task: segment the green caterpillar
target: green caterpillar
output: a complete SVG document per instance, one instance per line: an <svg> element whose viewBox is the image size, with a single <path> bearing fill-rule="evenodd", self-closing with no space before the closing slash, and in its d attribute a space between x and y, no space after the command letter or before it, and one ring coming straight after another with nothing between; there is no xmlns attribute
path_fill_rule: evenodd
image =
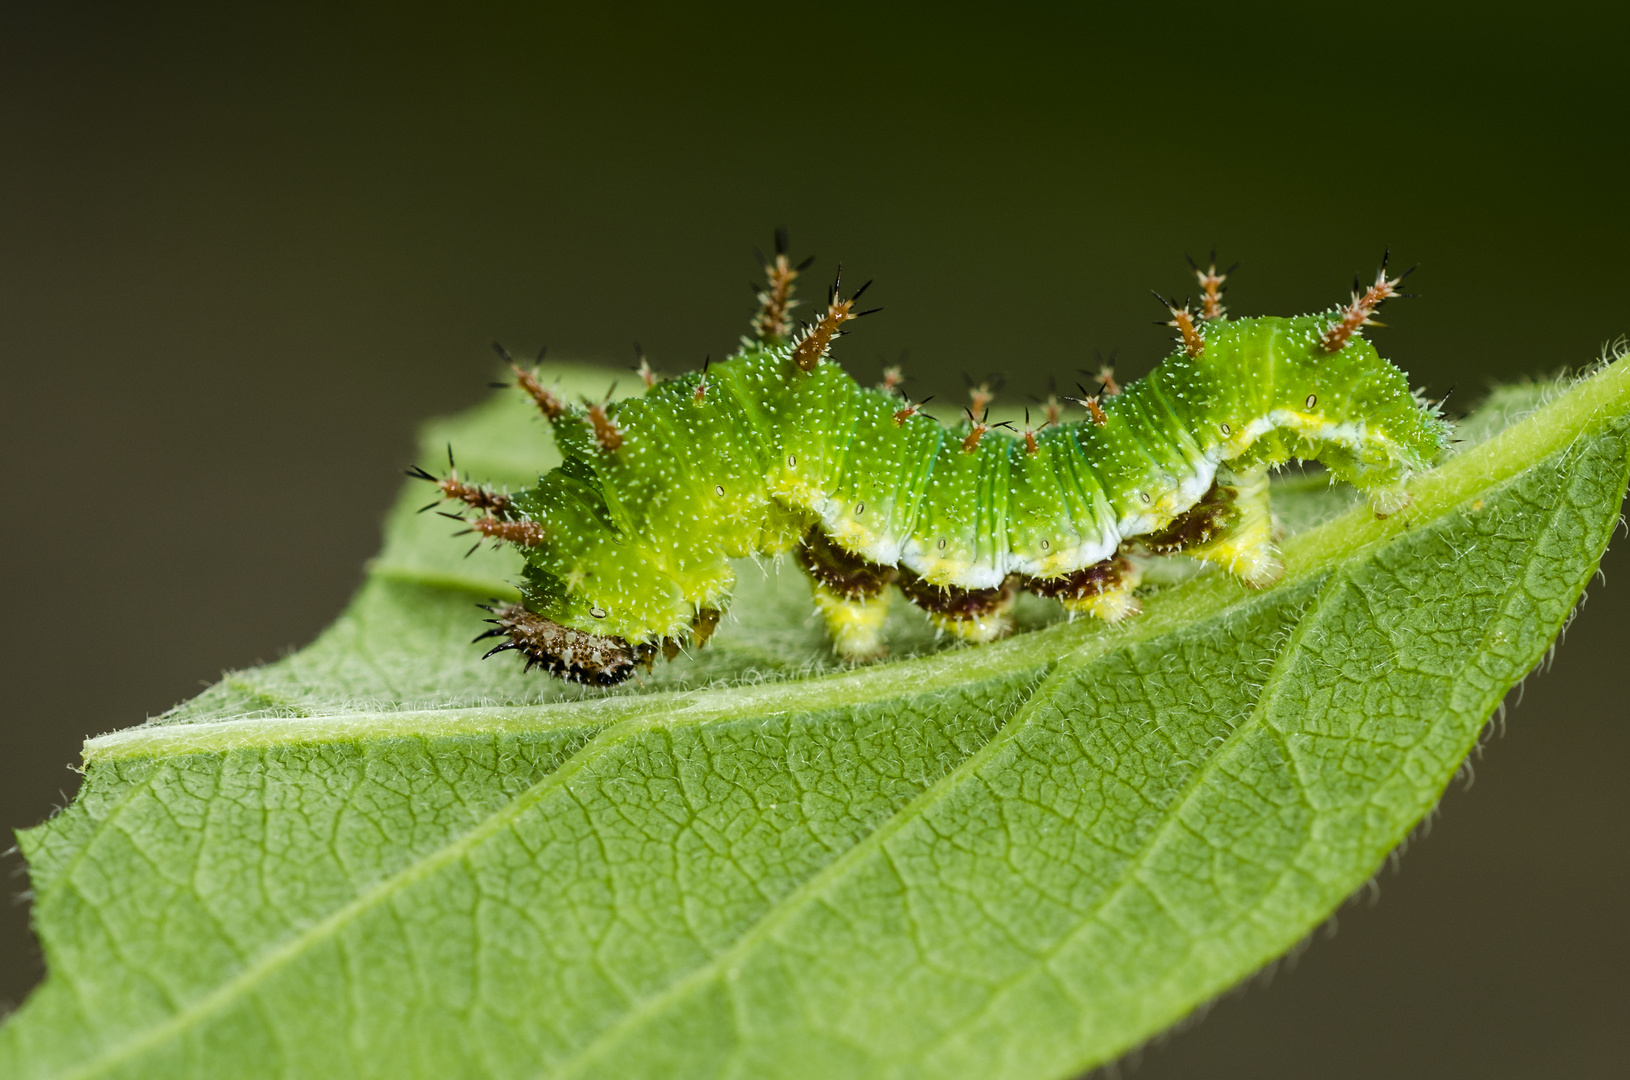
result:
<svg viewBox="0 0 1630 1080"><path fill-rule="evenodd" d="M865 288L845 299L835 282L822 317L795 331L790 318L795 277L780 233L750 337L732 357L675 380L659 381L641 361L645 396L618 402L568 404L512 361L517 382L551 422L564 464L513 496L448 475L414 472L479 513L467 523L479 535L518 546L525 558L522 603L492 609L496 652L514 650L565 679L608 687L687 642L703 644L731 601L732 558L793 553L813 579L814 597L841 657L863 660L883 652L882 623L894 588L925 609L940 628L968 641L988 641L1011 630L1009 610L1019 589L1058 599L1069 610L1116 621L1136 612L1137 567L1127 554L1183 554L1218 564L1251 586L1267 587L1283 570L1272 541L1266 473L1292 458L1320 461L1334 477L1366 491L1379 515L1406 505L1405 480L1429 465L1450 435L1440 408L1412 393L1404 375L1358 334L1401 281L1382 271L1344 307L1298 318L1228 318L1222 303L1224 274L1195 268L1203 296L1197 313L1168 304L1180 347L1147 377L1121 390L1106 370L1101 393L1073 400L1088 411L1080 422L1061 423L1056 399L1040 429L987 422L983 387L961 425L949 429L897 394L897 370L878 389L862 388L827 356Z"/></svg>

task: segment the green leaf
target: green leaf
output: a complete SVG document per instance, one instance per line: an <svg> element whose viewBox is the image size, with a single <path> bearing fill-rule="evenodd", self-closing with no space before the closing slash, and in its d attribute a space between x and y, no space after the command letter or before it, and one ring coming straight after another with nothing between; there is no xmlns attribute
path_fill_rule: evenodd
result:
<svg viewBox="0 0 1630 1080"><path fill-rule="evenodd" d="M1609 540L1630 468L1630 361L1573 384L1509 389L1464 426L1461 452L1414 484L1412 508L1381 522L1311 475L1280 486L1288 574L1276 588L1251 593L1216 572L1168 578L1139 618L1119 627L1057 622L1041 603L1025 610L1030 631L987 647L941 649L908 611L894 628L902 659L846 670L828 658L799 575L745 565L734 617L706 650L620 692L583 691L476 656L474 599L506 595L513 564L492 552L461 559L444 520L412 512L427 492L406 491L366 584L344 616L311 647L275 665L236 674L164 718L87 742L85 785L69 810L23 836L50 978L0 1032L0 1075L11 1077L1062 1077L1117 1056L1285 951L1328 915L1432 807L1502 697L1548 650ZM425 463L454 441L464 472L518 485L554 460L545 432L511 399L429 429ZM567 389L600 390L604 374L565 371Z"/></svg>

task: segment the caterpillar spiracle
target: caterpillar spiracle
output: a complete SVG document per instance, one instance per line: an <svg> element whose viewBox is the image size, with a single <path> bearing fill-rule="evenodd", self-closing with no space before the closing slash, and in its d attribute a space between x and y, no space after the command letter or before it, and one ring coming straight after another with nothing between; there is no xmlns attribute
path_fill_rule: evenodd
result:
<svg viewBox="0 0 1630 1080"><path fill-rule="evenodd" d="M730 358L674 380L660 380L641 362L644 396L615 402L567 402L512 360L516 381L549 420L564 463L514 495L459 478L414 472L472 510L472 531L519 548L525 558L521 603L491 608L495 653L511 649L566 680L608 687L710 635L732 598L732 557L793 554L812 579L814 596L839 656L859 660L881 654L884 615L894 590L926 610L940 629L971 642L989 641L1011 630L1009 610L1019 589L1058 599L1067 610L1115 622L1137 612L1138 569L1128 554L1182 554L1219 565L1249 586L1267 587L1283 572L1271 533L1267 473L1292 458L1319 461L1333 477L1367 492L1377 515L1404 507L1406 478L1429 465L1448 439L1450 425L1360 333L1403 280L1382 270L1343 307L1301 317L1229 317L1222 303L1224 273L1195 268L1202 294L1198 310L1167 304L1179 347L1146 377L1121 389L1105 371L1102 391L1073 400L1087 416L1061 423L1056 402L1039 428L988 422L982 388L961 424L949 428L900 395L894 370L879 390L861 386L828 356L866 288L844 298L834 282L823 315L800 328L792 325L794 267L780 235L749 337Z"/></svg>

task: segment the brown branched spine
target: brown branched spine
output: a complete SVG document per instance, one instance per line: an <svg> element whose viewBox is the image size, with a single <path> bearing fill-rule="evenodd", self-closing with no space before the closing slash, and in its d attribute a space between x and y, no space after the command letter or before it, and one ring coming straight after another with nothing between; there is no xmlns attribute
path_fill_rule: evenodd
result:
<svg viewBox="0 0 1630 1080"><path fill-rule="evenodd" d="M412 477L433 482L443 498L462 502L472 507L500 517L511 516L513 505L510 496L485 485L478 485L461 480L455 472L446 477L439 478L419 467L415 467L407 472ZM439 500L420 509L427 510L438 504Z"/></svg>
<svg viewBox="0 0 1630 1080"><path fill-rule="evenodd" d="M1056 392L1052 392L1042 403L1045 421L1043 427L1059 424L1062 418L1063 405Z"/></svg>
<svg viewBox="0 0 1630 1080"><path fill-rule="evenodd" d="M766 285L755 294L761 307L751 323L758 340L767 344L779 344L786 340L791 328L790 313L800 302L792 298L795 288L795 278L814 261L814 255L795 266L791 264L787 253L787 231L779 227L775 234L775 255L773 261L765 259L760 253L759 259L766 276Z"/></svg>
<svg viewBox="0 0 1630 1080"><path fill-rule="evenodd" d="M884 368L882 380L878 388L886 393L894 393L905 381L901 364Z"/></svg>
<svg viewBox="0 0 1630 1080"><path fill-rule="evenodd" d="M1113 366L1107 364L1101 364L1095 378L1100 384L1103 394L1110 396L1115 396L1121 393L1121 388L1115 378Z"/></svg>
<svg viewBox="0 0 1630 1080"><path fill-rule="evenodd" d="M541 523L527 519L505 519L489 516L470 521L470 529L484 537L527 547L543 545L546 538L546 530Z"/></svg>
<svg viewBox="0 0 1630 1080"><path fill-rule="evenodd" d="M704 402L708 389L708 370L712 359L709 354L705 359L703 368L693 395L694 402L698 404Z"/></svg>
<svg viewBox="0 0 1630 1080"><path fill-rule="evenodd" d="M603 451L610 453L615 451L623 445L624 435L621 429L609 415L605 403L587 403L587 415L593 431L594 438Z"/></svg>
<svg viewBox="0 0 1630 1080"><path fill-rule="evenodd" d="M904 425L907 420L920 413L923 406L932 399L932 395L916 403L907 402L905 406L895 412L893 416L893 422L898 426Z"/></svg>
<svg viewBox="0 0 1630 1080"><path fill-rule="evenodd" d="M968 388L972 412L978 415L984 415L994 401L996 395L1005 385L1005 376L1001 374L988 375L978 385L974 384L972 377L964 373L964 381Z"/></svg>
<svg viewBox="0 0 1630 1080"><path fill-rule="evenodd" d="M964 438L961 448L963 453L971 453L976 450L984 434L996 427L1005 427L1012 428L1011 424L1006 422L995 424L988 423L988 412L977 416L971 410L966 410L971 426L969 434Z"/></svg>
<svg viewBox="0 0 1630 1080"><path fill-rule="evenodd" d="M446 477L438 477L418 465L407 470L407 476L430 482L436 486L443 499L459 501L493 516L504 518L513 516L513 503L510 495L488 486L471 483L459 478L450 444L448 450L449 471ZM439 504L440 499L420 508L421 513L429 510Z"/></svg>
<svg viewBox="0 0 1630 1080"><path fill-rule="evenodd" d="M1188 356L1192 358L1200 356L1204 350L1204 339L1197 326L1193 315L1186 306L1179 308L1156 292L1155 297L1170 311L1173 319L1163 324L1179 330L1184 349Z"/></svg>
<svg viewBox="0 0 1630 1080"><path fill-rule="evenodd" d="M792 358L799 368L806 372L812 371L828 355L831 344L840 333L844 324L881 309L854 312L853 307L869 286L870 280L847 299L841 298L841 264L829 293L828 309L818 322L802 331L794 344Z"/></svg>
<svg viewBox="0 0 1630 1080"><path fill-rule="evenodd" d="M1356 279L1351 303L1341 311L1340 316L1325 329L1321 344L1327 352L1339 351L1363 326L1385 326L1370 317L1389 298L1404 295L1397 288L1414 268L1390 280L1387 276L1388 251L1384 256L1374 284L1362 292Z"/></svg>
<svg viewBox="0 0 1630 1080"><path fill-rule="evenodd" d="M1102 407L1100 399L1102 392L1098 395L1089 394L1085 389L1077 384L1082 396L1078 398L1067 398L1066 400L1072 401L1083 406L1088 412L1091 419L1095 426L1102 427L1107 423L1107 415Z"/></svg>
<svg viewBox="0 0 1630 1080"><path fill-rule="evenodd" d="M1234 266L1219 274L1216 268L1215 253L1213 249L1207 268L1202 271L1192 259L1188 259L1189 264L1194 272L1202 291L1200 318L1206 321L1223 318L1226 314L1226 309L1222 302L1223 284L1234 270Z"/></svg>
<svg viewBox="0 0 1630 1080"><path fill-rule="evenodd" d="M637 341L635 347L638 363L634 370L638 374L647 390L651 389L661 380L655 371L651 368L643 351Z"/></svg>
<svg viewBox="0 0 1630 1080"><path fill-rule="evenodd" d="M1031 427L1029 409L1025 409L1025 426L1022 433L1027 455L1034 456L1039 452L1039 445L1037 439L1038 430ZM1043 429L1048 425L1044 424Z"/></svg>
<svg viewBox="0 0 1630 1080"><path fill-rule="evenodd" d="M553 421L566 412L566 405L559 397L542 385L537 376L536 371L527 371L521 367L501 344L495 341L492 346L494 350L510 367L515 377L516 385L531 397L547 420Z"/></svg>

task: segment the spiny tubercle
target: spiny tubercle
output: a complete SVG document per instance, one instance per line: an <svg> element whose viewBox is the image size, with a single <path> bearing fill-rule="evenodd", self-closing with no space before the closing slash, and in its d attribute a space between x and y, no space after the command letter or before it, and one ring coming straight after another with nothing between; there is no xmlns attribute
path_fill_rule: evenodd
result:
<svg viewBox="0 0 1630 1080"><path fill-rule="evenodd" d="M1386 257L1373 285L1361 292L1355 287L1351 303L1343 309L1339 318L1326 329L1322 342L1323 349L1331 353L1342 348L1362 326L1381 325L1372 321L1371 316L1384 301L1400 294L1398 287L1410 271L1406 271L1395 278L1389 279L1386 275Z"/></svg>
<svg viewBox="0 0 1630 1080"><path fill-rule="evenodd" d="M540 546L546 541L546 530L540 522L525 519L509 520L488 516L470 522L471 530L485 537L524 546Z"/></svg>
<svg viewBox="0 0 1630 1080"><path fill-rule="evenodd" d="M624 444L624 435L620 427L609 417L605 403L588 403L587 408L587 416L592 428L596 442L606 453L614 452Z"/></svg>
<svg viewBox="0 0 1630 1080"><path fill-rule="evenodd" d="M1222 302L1223 284L1228 276L1228 272L1218 274L1214 259L1203 272L1190 261L1202 290L1202 296L1200 316L1203 320L1209 321L1222 318L1226 313L1226 309Z"/></svg>
<svg viewBox="0 0 1630 1080"><path fill-rule="evenodd" d="M1181 308L1168 304L1168 308L1173 318L1166 324L1179 330L1184 350L1190 358L1197 358L1204 352L1205 342L1197 326L1193 314L1185 307Z"/></svg>
<svg viewBox="0 0 1630 1080"><path fill-rule="evenodd" d="M806 372L812 371L829 353L832 341L839 335L843 325L879 309L854 313L853 306L870 286L870 280L846 300L839 293L841 282L841 267L830 291L828 309L814 326L806 328L795 343L791 356L799 368Z"/></svg>
<svg viewBox="0 0 1630 1080"><path fill-rule="evenodd" d="M512 363L511 368L515 375L517 386L530 396L547 420L554 421L566 412L566 406L562 399L543 385L533 372L529 372Z"/></svg>

